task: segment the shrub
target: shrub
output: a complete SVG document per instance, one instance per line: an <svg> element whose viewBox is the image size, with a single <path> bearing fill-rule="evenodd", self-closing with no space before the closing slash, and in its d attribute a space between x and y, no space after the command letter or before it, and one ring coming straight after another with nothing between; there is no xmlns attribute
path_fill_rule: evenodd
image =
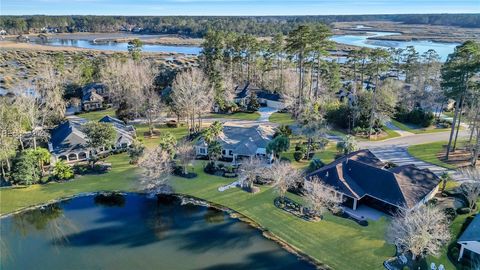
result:
<svg viewBox="0 0 480 270"><path fill-rule="evenodd" d="M446 216L449 221L453 221L457 215L457 214L454 208L448 207L450 208L446 208L445 207L444 212Z"/></svg>
<svg viewBox="0 0 480 270"><path fill-rule="evenodd" d="M422 108L416 108L410 111L408 111L404 108L400 107L397 107L397 111L394 117L398 121L406 123L410 123L422 126L423 127L428 127L432 125L434 121L434 117L433 113L428 111L428 112L423 110Z"/></svg>
<svg viewBox="0 0 480 270"><path fill-rule="evenodd" d="M213 162L208 162L204 169L205 172L209 174L214 174L216 172L217 168Z"/></svg>
<svg viewBox="0 0 480 270"><path fill-rule="evenodd" d="M294 159L298 162L304 158L304 153L300 151L295 151L294 154Z"/></svg>
<svg viewBox="0 0 480 270"><path fill-rule="evenodd" d="M274 138L278 136L282 135L286 137L290 137L291 136L293 131L292 130L288 125L281 125L276 129L274 134L273 136Z"/></svg>
<svg viewBox="0 0 480 270"><path fill-rule="evenodd" d="M178 126L178 122L174 120L170 120L166 122L166 126L170 128L177 128Z"/></svg>
<svg viewBox="0 0 480 270"><path fill-rule="evenodd" d="M312 160L309 165L308 170L310 172L311 172L315 171L321 168L325 165L320 159L316 159L316 158Z"/></svg>
<svg viewBox="0 0 480 270"><path fill-rule="evenodd" d="M65 161L61 160L56 163L55 163L52 174L53 177L58 180L66 180L70 179L74 177L74 172L72 167L68 165Z"/></svg>

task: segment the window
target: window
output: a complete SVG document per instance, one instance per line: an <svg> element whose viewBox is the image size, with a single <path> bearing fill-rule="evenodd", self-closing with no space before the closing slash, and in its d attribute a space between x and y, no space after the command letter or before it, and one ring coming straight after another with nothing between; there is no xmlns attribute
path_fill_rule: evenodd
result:
<svg viewBox="0 0 480 270"><path fill-rule="evenodd" d="M233 155L233 150L229 150L229 154L230 156Z"/></svg>
<svg viewBox="0 0 480 270"><path fill-rule="evenodd" d="M200 155L201 154L206 154L206 152L205 148L199 148Z"/></svg>

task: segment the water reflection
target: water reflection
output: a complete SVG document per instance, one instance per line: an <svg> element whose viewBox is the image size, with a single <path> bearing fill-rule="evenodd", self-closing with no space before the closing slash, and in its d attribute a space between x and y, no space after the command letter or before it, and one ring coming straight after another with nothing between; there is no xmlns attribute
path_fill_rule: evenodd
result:
<svg viewBox="0 0 480 270"><path fill-rule="evenodd" d="M125 196L121 194L117 193L112 193L110 194L99 194L95 196L94 197L94 201L95 205L99 206L114 207L123 207L125 204Z"/></svg>
<svg viewBox="0 0 480 270"><path fill-rule="evenodd" d="M177 197L148 198L144 196L129 194L106 194L78 198L1 219L1 249L9 253L2 252L1 269L125 269L293 269L315 269L312 265L283 250L279 245L262 237L261 232L235 219L231 219L226 213L207 207L192 205L183 205ZM14 259L4 259L6 255ZM24 259L27 253L29 259Z"/></svg>

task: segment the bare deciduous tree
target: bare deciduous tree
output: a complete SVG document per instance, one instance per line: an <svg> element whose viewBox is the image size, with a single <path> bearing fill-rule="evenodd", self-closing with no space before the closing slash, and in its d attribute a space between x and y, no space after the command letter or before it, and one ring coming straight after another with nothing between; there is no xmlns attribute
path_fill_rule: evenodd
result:
<svg viewBox="0 0 480 270"><path fill-rule="evenodd" d="M195 153L194 148L190 142L186 140L182 140L180 141L179 141L176 147L176 158L183 169L183 174L187 175L187 167L195 157Z"/></svg>
<svg viewBox="0 0 480 270"><path fill-rule="evenodd" d="M154 82L158 71L156 67L148 62L144 61L138 61L128 60L122 61L118 59L112 59L107 61L102 71L101 76L102 80L107 87L109 93L109 97L114 106L118 108L122 105L133 115L137 116L144 113L146 114L156 110L160 104L157 93L153 91Z"/></svg>
<svg viewBox="0 0 480 270"><path fill-rule="evenodd" d="M251 189L255 180L258 175L262 176L265 169L264 163L258 158L252 158L246 160L242 162L241 166L239 168L239 180L242 187Z"/></svg>
<svg viewBox="0 0 480 270"><path fill-rule="evenodd" d="M61 74L55 71L52 65L46 65L39 75L35 83L35 89L39 95L41 114L40 126L51 125L60 121L64 118L66 107L66 103L63 97L64 91L64 80Z"/></svg>
<svg viewBox="0 0 480 270"><path fill-rule="evenodd" d="M423 257L428 255L439 256L442 247L450 240L450 231L446 216L442 210L436 207L422 205L415 209L411 210L403 209L394 217L387 231L387 239L390 243L394 244L404 252L410 251L414 260L418 257Z"/></svg>
<svg viewBox="0 0 480 270"><path fill-rule="evenodd" d="M278 162L273 164L266 172L266 176L274 180L273 186L276 192L277 192L283 201L285 195L289 188L294 187L295 184L299 183L303 179L299 171L292 167L290 163L281 161L283 162Z"/></svg>
<svg viewBox="0 0 480 270"><path fill-rule="evenodd" d="M339 206L342 202L341 197L337 196L333 188L323 183L317 176L311 179L304 181L304 187L306 191L305 196L306 201L309 207L314 211L320 216L327 210L334 212L339 210Z"/></svg>
<svg viewBox="0 0 480 270"><path fill-rule="evenodd" d="M19 109L22 113L21 115L23 121L26 125L27 130L31 136L33 143L34 150L37 146L37 137L45 141L49 138L49 133L46 131L44 129L41 122L44 111L42 109L42 103L38 96L30 95L23 93L19 93L16 99L15 104ZM21 140L22 148L24 143Z"/></svg>
<svg viewBox="0 0 480 270"><path fill-rule="evenodd" d="M188 120L190 131L195 132L199 131L201 123L196 124L196 118L201 119L201 115L206 112L210 111L213 101L212 88L206 77L200 69L192 69L180 73L178 73L172 86L173 91L172 96L173 102L177 109L184 112Z"/></svg>
<svg viewBox="0 0 480 270"><path fill-rule="evenodd" d="M142 177L140 179L140 185L141 189L153 194L160 193L164 193L169 191L170 189L167 183L171 172L171 163L170 154L161 148L157 147L155 148L144 152L144 156L140 159L138 163L139 167L143 169L142 173Z"/></svg>

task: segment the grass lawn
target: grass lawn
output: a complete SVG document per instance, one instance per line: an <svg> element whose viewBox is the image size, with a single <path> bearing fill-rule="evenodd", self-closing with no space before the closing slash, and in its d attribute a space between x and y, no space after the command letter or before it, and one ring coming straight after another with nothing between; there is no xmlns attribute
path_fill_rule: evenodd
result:
<svg viewBox="0 0 480 270"><path fill-rule="evenodd" d="M214 203L226 206L252 219L269 232L282 239L303 252L334 269L383 269L382 262L394 254L394 247L384 242L384 237L387 221L383 220L372 222L366 227L359 226L355 222L327 214L324 221L316 222L306 222L273 206L273 201L276 196L271 187L261 187L261 193L251 194L236 188L221 192L216 191L218 187L229 183L234 180L206 175L199 164L194 169L200 176L190 180L177 178L173 179L173 186L178 193L187 194L210 201ZM292 194L287 195L294 200L302 200Z"/></svg>
<svg viewBox="0 0 480 270"><path fill-rule="evenodd" d="M113 108L108 108L110 109L96 111L86 112L88 113L83 113L76 115L79 117L84 118L91 121L97 121L104 117L105 116L111 116L116 117L115 114L115 109Z"/></svg>
<svg viewBox="0 0 480 270"><path fill-rule="evenodd" d="M386 140L388 139L395 138L400 136L400 134L391 129L384 127L383 129L386 134L385 136L377 137L376 138L373 134L372 137L371 139L370 139L362 137L357 137L357 139L361 140L378 141Z"/></svg>
<svg viewBox="0 0 480 270"><path fill-rule="evenodd" d="M432 133L441 132L445 132L451 130L448 128L436 128L432 126L433 127L424 128L408 124L408 125L392 119L391 121L394 125L403 130L406 131L416 134Z"/></svg>
<svg viewBox="0 0 480 270"><path fill-rule="evenodd" d="M235 112L237 113L229 114L218 114L212 113L208 114L203 118L220 118L224 119L241 120L252 120L250 121L258 120L260 117L260 113L258 112L254 112L250 113L246 112Z"/></svg>
<svg viewBox="0 0 480 270"><path fill-rule="evenodd" d="M5 188L0 190L0 214L5 214L23 208L30 206L48 202L59 198L66 197L85 192L106 191L134 191L133 181L136 177L135 170L133 166L129 164L127 154L121 154L109 157L106 161L112 163L112 168L110 172L99 175L86 175L78 177L71 181L60 183L53 183L42 185L34 185L24 188L17 188L11 189Z"/></svg>
<svg viewBox="0 0 480 270"><path fill-rule="evenodd" d="M284 125L290 125L295 124L295 121L290 113L286 113L274 112L269 118L269 120L270 122Z"/></svg>
<svg viewBox="0 0 480 270"><path fill-rule="evenodd" d="M382 262L394 254L394 247L384 242L384 236L387 223L385 219L370 223L368 227L363 227L350 220L337 217L329 214L325 215L325 219L319 222L308 222L293 216L275 207L272 202L276 196L271 187L261 187L261 193L251 194L236 188L221 192L216 191L218 187L229 183L235 180L205 174L202 169L202 162L196 162L194 169L198 176L194 179L186 179L172 176L172 184L176 192L193 196L223 205L236 211L253 220L267 231L319 261L335 269L383 269ZM124 154L108 157L107 162L112 162L112 170L106 174L82 176L70 182L41 185L34 185L27 188L7 189L0 190L0 213L5 214L29 206L48 202L58 198L69 196L84 192L105 191L135 191L135 180L137 176L134 167L128 163L128 157ZM287 195L294 200L301 201L299 197L293 194Z"/></svg>
<svg viewBox="0 0 480 270"><path fill-rule="evenodd" d="M417 145L413 145L408 147L408 153L413 156L419 159L432 164L444 167L450 169L455 169L455 167L440 160L437 156L439 152L443 151L443 146L448 142L435 142L433 143L421 144Z"/></svg>
<svg viewBox="0 0 480 270"><path fill-rule="evenodd" d="M325 164L327 164L333 161L335 156L337 152L335 143L331 143L327 145L325 149L321 151L317 151L314 156L314 158L318 158L319 159ZM283 158L288 158L291 162L292 166L296 168L296 169L303 170L307 168L309 166L310 160L302 160L298 162L294 159L295 146L296 142L295 143L291 143L291 147L290 147L289 151L282 153L281 156Z"/></svg>
<svg viewBox="0 0 480 270"><path fill-rule="evenodd" d="M156 136L152 138L144 137L144 133L149 131L149 129L147 125L141 124L143 125L135 125L138 140L142 142L145 146L149 147L156 146L158 145L161 138L162 134L169 133L173 135L178 140L188 135L188 129L185 124L185 126L181 126L177 128L161 127L155 127L155 130L160 133L159 136Z"/></svg>

